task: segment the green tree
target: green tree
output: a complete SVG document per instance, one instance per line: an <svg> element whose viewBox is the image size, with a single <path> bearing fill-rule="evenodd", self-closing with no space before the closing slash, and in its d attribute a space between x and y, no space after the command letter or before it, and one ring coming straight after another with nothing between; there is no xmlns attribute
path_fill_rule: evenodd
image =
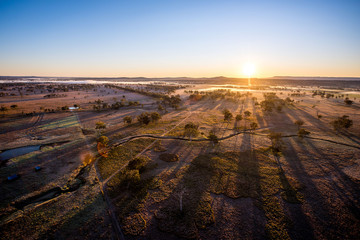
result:
<svg viewBox="0 0 360 240"><path fill-rule="evenodd" d="M191 122L189 123L187 123L184 128L184 135L189 137L190 140L190 142L192 137L196 137L199 133L198 129L198 125L195 124Z"/></svg>

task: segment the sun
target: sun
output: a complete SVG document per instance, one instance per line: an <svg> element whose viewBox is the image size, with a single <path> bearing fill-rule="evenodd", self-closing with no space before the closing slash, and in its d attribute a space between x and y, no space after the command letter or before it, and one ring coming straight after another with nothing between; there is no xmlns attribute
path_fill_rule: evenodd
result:
<svg viewBox="0 0 360 240"><path fill-rule="evenodd" d="M255 65L251 63L246 63L243 67L243 73L246 77L250 78L251 77L255 74L255 69L256 71Z"/></svg>

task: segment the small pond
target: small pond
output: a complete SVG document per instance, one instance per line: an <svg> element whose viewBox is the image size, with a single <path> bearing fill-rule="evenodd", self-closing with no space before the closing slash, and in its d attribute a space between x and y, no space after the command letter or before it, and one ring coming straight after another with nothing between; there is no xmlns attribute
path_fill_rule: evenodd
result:
<svg viewBox="0 0 360 240"><path fill-rule="evenodd" d="M0 160L3 161L9 160L9 159L23 155L34 151L40 150L41 145L34 145L32 146L28 146L12 149L6 150L0 153Z"/></svg>

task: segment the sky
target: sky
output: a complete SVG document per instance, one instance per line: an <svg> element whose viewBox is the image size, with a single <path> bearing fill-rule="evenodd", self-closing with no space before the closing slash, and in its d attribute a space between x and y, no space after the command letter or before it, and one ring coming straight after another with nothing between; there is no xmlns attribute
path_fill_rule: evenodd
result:
<svg viewBox="0 0 360 240"><path fill-rule="evenodd" d="M213 77L217 76L244 77L243 66L252 62L256 69L253 77L297 76L360 77L360 0L355 0L308 0L261 1L201 0L172 0L162 1L150 0L146 1L134 0L121 1L101 0L96 1L38 0L0 0L0 76L58 76L81 77Z"/></svg>

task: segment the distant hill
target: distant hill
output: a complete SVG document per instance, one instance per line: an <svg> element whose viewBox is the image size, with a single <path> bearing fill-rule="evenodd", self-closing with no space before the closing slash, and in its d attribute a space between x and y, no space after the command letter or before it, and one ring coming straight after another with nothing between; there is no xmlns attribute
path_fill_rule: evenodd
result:
<svg viewBox="0 0 360 240"><path fill-rule="evenodd" d="M353 81L360 81L360 77L328 77L310 76L275 76L270 78L271 79L278 79L295 80L325 80L330 81L328 80L333 80L340 81L338 80Z"/></svg>

